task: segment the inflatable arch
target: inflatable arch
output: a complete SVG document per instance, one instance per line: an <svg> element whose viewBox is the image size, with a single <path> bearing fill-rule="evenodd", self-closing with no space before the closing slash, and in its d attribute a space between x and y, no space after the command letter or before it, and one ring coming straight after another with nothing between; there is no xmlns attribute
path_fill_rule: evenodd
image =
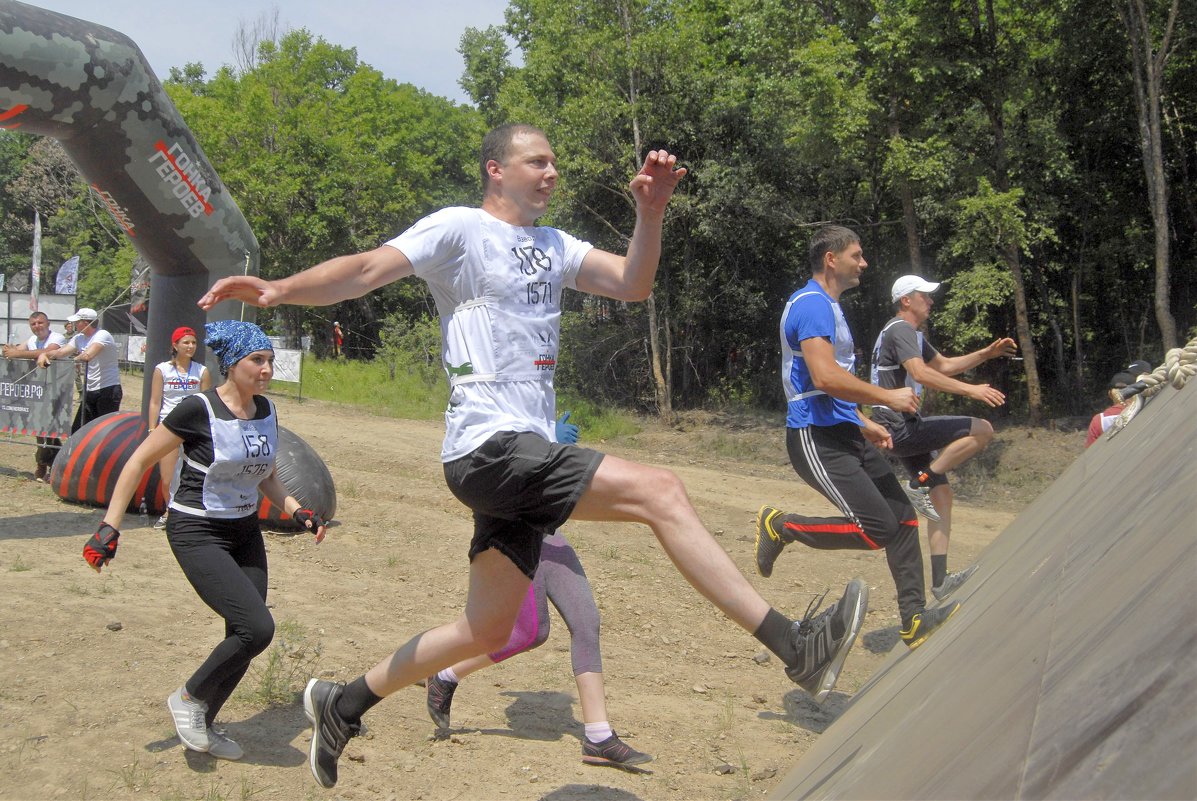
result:
<svg viewBox="0 0 1197 801"><path fill-rule="evenodd" d="M152 292L147 329L146 366L169 359L171 330L182 324L199 330L207 320L253 319L254 308L231 302L221 303L206 315L195 302L220 277L258 272L258 244L250 227L134 42L123 34L95 24L11 0L0 0L0 127L57 139L137 250L151 264ZM127 412L96 419L71 437L56 460L50 481L63 499L102 505L128 455L144 435L152 375L146 371L141 412L132 426ZM304 453L305 465L285 465L280 453L279 472L290 491L311 501L311 508L330 518L335 508L335 496L325 466L305 444L304 449L284 449L292 453ZM159 512L163 503L155 472L142 483L146 491L133 501ZM318 498L295 482L308 480L311 472L317 485L327 485L329 498ZM67 464L93 464L86 480L64 477ZM202 338L196 358L218 365L204 353ZM270 519L268 504L263 504L262 518Z"/></svg>

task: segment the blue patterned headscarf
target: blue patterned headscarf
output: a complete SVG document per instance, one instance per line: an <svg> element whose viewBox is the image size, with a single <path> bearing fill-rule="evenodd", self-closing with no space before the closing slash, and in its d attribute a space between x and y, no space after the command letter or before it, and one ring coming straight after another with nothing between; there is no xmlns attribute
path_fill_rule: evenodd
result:
<svg viewBox="0 0 1197 801"><path fill-rule="evenodd" d="M263 350L273 351L273 347L269 339L259 327L251 323L231 320L224 320L205 324L206 339L205 344L220 359L220 371L223 376L227 376L228 369L244 357L253 352Z"/></svg>

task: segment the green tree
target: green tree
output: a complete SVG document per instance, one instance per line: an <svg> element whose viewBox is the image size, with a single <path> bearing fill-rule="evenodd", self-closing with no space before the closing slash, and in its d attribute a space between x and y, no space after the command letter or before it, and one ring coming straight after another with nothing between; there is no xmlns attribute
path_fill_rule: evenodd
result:
<svg viewBox="0 0 1197 801"><path fill-rule="evenodd" d="M336 255L374 248L434 208L467 201L476 195L473 160L483 125L476 111L383 77L378 71L358 61L355 50L333 45L301 29L258 44L255 61L239 73L226 66L208 81L195 81L196 69L166 87L257 234L262 250L259 270L266 279L286 276ZM312 333L322 346L327 343L334 317L351 332L350 341L375 342L381 319L398 307L416 311L427 306L426 292L420 287L405 282L326 311L288 308L274 313L281 333Z"/></svg>

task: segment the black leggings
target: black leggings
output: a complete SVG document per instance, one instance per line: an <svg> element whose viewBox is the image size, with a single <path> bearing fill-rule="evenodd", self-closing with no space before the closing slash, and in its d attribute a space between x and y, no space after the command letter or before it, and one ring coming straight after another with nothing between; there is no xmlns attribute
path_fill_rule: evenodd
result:
<svg viewBox="0 0 1197 801"><path fill-rule="evenodd" d="M209 726L246 672L253 658L267 648L274 636L274 621L265 603L267 592L267 559L258 519L252 516L231 520L201 518L171 509L167 523L167 537L173 553L187 578L201 599L225 620L225 638L184 685L188 695L208 704L207 721Z"/></svg>
<svg viewBox="0 0 1197 801"><path fill-rule="evenodd" d="M913 616L923 611L925 604L925 588L916 514L892 469L877 449L865 440L858 426L846 423L828 427L787 428L787 449L794 469L805 482L837 506L843 517L810 517L788 513L780 519L784 539L823 549L884 549L897 591L898 604L904 628Z"/></svg>

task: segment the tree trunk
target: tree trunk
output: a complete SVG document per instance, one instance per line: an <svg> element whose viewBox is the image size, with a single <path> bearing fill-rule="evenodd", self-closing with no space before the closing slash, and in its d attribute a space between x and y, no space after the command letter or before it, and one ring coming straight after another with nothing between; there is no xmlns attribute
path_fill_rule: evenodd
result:
<svg viewBox="0 0 1197 801"><path fill-rule="evenodd" d="M1144 0L1126 0L1120 14L1130 45L1133 82L1140 137L1141 154L1148 191L1148 201L1154 225L1155 286L1154 309L1164 349L1178 347L1177 325L1170 309L1170 245L1167 177L1164 169L1161 114L1161 98L1164 67L1172 48L1172 37L1180 0L1172 0L1163 35L1158 50L1154 48Z"/></svg>
<svg viewBox="0 0 1197 801"><path fill-rule="evenodd" d="M1042 393L1035 346L1029 323L1029 312L1019 244L1015 242L1005 242L1000 245L1001 255L1013 278L1017 337L1022 355L1027 384L1028 416L1032 425L1042 421ZM981 101L986 109L994 141L993 147L995 187L1004 194L1010 190L1008 156L1006 152L1003 103L1006 87L995 81L987 81L984 85ZM978 52L987 55L993 67L998 63L996 17L992 0L986 0L984 25L981 19L981 9L975 0L972 5L974 33Z"/></svg>
<svg viewBox="0 0 1197 801"><path fill-rule="evenodd" d="M649 331L649 344L657 407L659 416L667 423L672 421L671 399L662 369L662 357L660 345L660 333L657 318L655 295L650 295L646 301Z"/></svg>
<svg viewBox="0 0 1197 801"><path fill-rule="evenodd" d="M647 300L647 308L651 362L658 413L665 422L672 422L671 390L668 375L662 367L662 352L654 292ZM620 3L618 9L624 33L628 59L628 96L631 107L631 120L633 135L633 169L637 169L643 153L637 107L639 82L637 72L632 60L632 19L631 10L627 3Z"/></svg>
<svg viewBox="0 0 1197 801"><path fill-rule="evenodd" d="M1023 357L1027 383L1029 423L1038 424L1042 419L1042 394L1037 364L1036 351L1029 324L1028 304L1026 298L1025 284L1020 261L1020 254L1017 246L1007 245L1002 248L1002 255L1013 278L1016 321L1016 332Z"/></svg>
<svg viewBox="0 0 1197 801"><path fill-rule="evenodd" d="M905 174L897 178L898 184L897 188L903 212L903 222L907 243L910 268L908 272L921 275L921 245L918 230L918 223L914 200L914 196L909 179ZM901 135L900 127L896 115L897 97L891 97L888 123L889 135L892 139Z"/></svg>

